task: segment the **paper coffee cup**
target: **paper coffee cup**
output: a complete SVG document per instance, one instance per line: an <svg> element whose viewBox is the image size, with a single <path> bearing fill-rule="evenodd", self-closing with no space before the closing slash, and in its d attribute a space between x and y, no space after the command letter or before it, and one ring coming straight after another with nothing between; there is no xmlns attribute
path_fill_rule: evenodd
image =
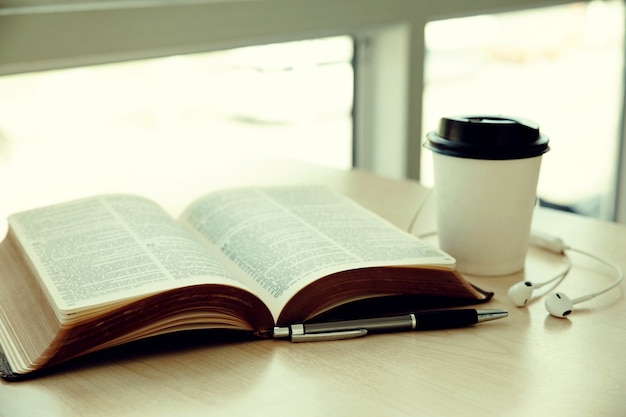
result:
<svg viewBox="0 0 626 417"><path fill-rule="evenodd" d="M438 131L428 133L425 147L433 151L434 180L437 209L437 223L440 247L456 259L459 272L477 275L507 275L523 269L528 247L532 216L536 200L536 191L542 155L549 150L547 137L540 133L538 125L523 119L494 116L442 117Z"/></svg>

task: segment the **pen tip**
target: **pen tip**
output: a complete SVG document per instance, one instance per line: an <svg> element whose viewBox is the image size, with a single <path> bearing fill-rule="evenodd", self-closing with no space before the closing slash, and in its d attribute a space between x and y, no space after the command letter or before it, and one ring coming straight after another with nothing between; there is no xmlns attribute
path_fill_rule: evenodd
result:
<svg viewBox="0 0 626 417"><path fill-rule="evenodd" d="M504 318L508 316L508 311L504 310L477 310L478 322L482 322L494 320Z"/></svg>

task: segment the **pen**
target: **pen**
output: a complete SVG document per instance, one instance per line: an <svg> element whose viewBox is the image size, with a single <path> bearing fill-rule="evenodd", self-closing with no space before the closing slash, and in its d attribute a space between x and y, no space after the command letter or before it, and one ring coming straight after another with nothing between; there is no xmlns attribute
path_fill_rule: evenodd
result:
<svg viewBox="0 0 626 417"><path fill-rule="evenodd" d="M291 338L291 342L302 342L340 340L364 336L371 333L378 333L400 331L423 330L444 329L462 327L507 317L509 313L505 310L478 309L452 309L448 310L429 311L392 316L340 321L335 321L320 323L298 324L282 327L274 327L273 338Z"/></svg>

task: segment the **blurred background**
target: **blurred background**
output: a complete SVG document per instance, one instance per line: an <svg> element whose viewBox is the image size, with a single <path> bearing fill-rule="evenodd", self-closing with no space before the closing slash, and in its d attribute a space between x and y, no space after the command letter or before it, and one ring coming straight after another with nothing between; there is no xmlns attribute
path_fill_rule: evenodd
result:
<svg viewBox="0 0 626 417"><path fill-rule="evenodd" d="M357 166L393 177L418 176L423 185L432 186L430 151L419 152L419 144L442 116L481 113L520 116L534 120L550 138L551 150L544 158L538 191L542 204L606 220L620 220L616 206L620 192L619 175L624 89L624 1L595 0L506 12L464 13L439 19L436 13L419 27L423 33L409 35L420 44L423 57L413 68L420 102L406 118L418 119L419 138L410 138L414 148L403 146L394 159L418 156L419 175L406 173L400 160L393 169L368 167L359 156L368 145L359 137L363 103L370 90L362 86L376 42L351 29L342 34L284 42L183 53L144 59L112 59L112 63L90 63L86 65L42 65L33 71L6 69L0 77L0 186L14 195L38 182L44 169L57 185L70 181L81 170L108 171L112 163L122 165L172 147L185 147L198 154L241 149L345 169ZM11 17L30 13L10 2L0 3L0 16ZM0 31L5 47L11 44L9 25ZM396 146L381 134L376 149ZM405 73L388 76L382 91ZM54 169L49 168L51 153L55 155Z"/></svg>

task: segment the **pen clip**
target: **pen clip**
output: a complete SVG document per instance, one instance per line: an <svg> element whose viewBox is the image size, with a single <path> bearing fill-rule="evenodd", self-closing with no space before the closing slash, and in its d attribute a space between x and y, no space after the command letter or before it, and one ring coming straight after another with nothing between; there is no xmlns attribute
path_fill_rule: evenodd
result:
<svg viewBox="0 0 626 417"><path fill-rule="evenodd" d="M366 329L357 329L353 330L341 331L321 333L299 334L292 334L291 338L291 342L296 343L308 342L325 341L342 340L355 338L364 336L368 333Z"/></svg>

